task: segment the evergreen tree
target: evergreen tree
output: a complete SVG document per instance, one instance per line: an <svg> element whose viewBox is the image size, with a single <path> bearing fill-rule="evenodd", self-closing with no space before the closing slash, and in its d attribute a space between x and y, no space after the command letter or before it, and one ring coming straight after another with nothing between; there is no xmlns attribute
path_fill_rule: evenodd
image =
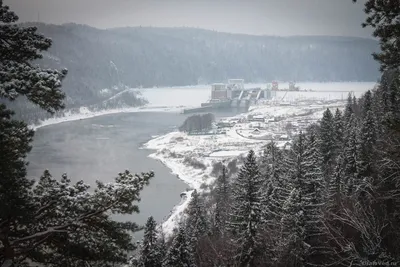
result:
<svg viewBox="0 0 400 267"><path fill-rule="evenodd" d="M63 100L65 96L61 90L61 81L67 73L67 70L60 71L49 69L42 69L31 62L42 58L41 52L47 50L52 44L51 40L37 33L37 27L22 27L17 23L18 17L14 12L10 11L8 6L3 5L3 1L0 1L0 34L2 41L0 45L0 97L13 101L19 96L24 96L31 102L52 113L64 107Z"/></svg>
<svg viewBox="0 0 400 267"><path fill-rule="evenodd" d="M166 256L163 266L168 267L192 267L196 266L193 253L188 242L185 230L185 225L181 224L175 237L174 238Z"/></svg>
<svg viewBox="0 0 400 267"><path fill-rule="evenodd" d="M308 252L309 245L305 241L306 234L304 210L301 193L298 189L294 188L289 195L289 196L283 207L284 214L281 220L282 237L278 248L281 252L279 263L283 266L287 266L300 267L305 265L306 256Z"/></svg>
<svg viewBox="0 0 400 267"><path fill-rule="evenodd" d="M262 175L270 175L272 180L274 184L279 185L283 184L282 183L282 177L285 171L284 172L283 163L283 154L281 150L277 147L275 142L271 141L266 147L263 153L260 164L260 171Z"/></svg>
<svg viewBox="0 0 400 267"><path fill-rule="evenodd" d="M345 146L343 153L343 165L342 165L344 181L346 192L347 195L351 195L359 184L358 178L358 166L359 162L358 147L358 134L356 121L354 113L350 120L348 125L352 127L348 130L348 134Z"/></svg>
<svg viewBox="0 0 400 267"><path fill-rule="evenodd" d="M163 263L166 258L168 250L167 243L166 244L166 239L164 231L161 226L160 232L159 230L160 234L158 240L158 246L159 254L161 261L161 266L165 265Z"/></svg>
<svg viewBox="0 0 400 267"><path fill-rule="evenodd" d="M305 243L306 232L305 225L305 200L306 182L305 178L307 169L305 163L305 154L306 150L305 135L301 132L297 138L293 142L289 152L285 159L288 167L288 179L285 188L287 198L283 205L283 214L281 220L281 241L277 249L280 255L280 261L288 261L284 264L287 266L302 266L307 256L307 248L309 245Z"/></svg>
<svg viewBox="0 0 400 267"><path fill-rule="evenodd" d="M400 131L399 127L400 123L400 111L398 105L400 102L400 70L397 70L393 75L392 79L388 87L385 91L385 96L384 94L385 99L383 108L385 113L385 120L384 122L389 131Z"/></svg>
<svg viewBox="0 0 400 267"><path fill-rule="evenodd" d="M302 195L303 206L304 208L305 241L309 246L308 251L307 264L321 264L326 252L326 247L324 237L324 228L323 223L324 217L322 212L326 205L327 195L326 186L322 169L323 163L321 160L321 155L319 149L320 146L318 137L316 131L308 130L306 135L304 157L303 161L304 161L305 174L303 183L304 187L298 189Z"/></svg>
<svg viewBox="0 0 400 267"><path fill-rule="evenodd" d="M334 172L332 179L328 182L327 197L328 202L327 205L328 209L333 213L337 212L339 208L341 202L343 190L344 186L343 185L344 176L343 178L344 153L344 147L339 153L336 160L336 164Z"/></svg>
<svg viewBox="0 0 400 267"><path fill-rule="evenodd" d="M364 119L367 115L367 113L373 109L372 96L372 92L369 90L363 95L362 100L361 113L361 117Z"/></svg>
<svg viewBox="0 0 400 267"><path fill-rule="evenodd" d="M294 142L287 160L292 167L289 173L289 183L286 187L291 191L287 200L284 205L282 220L282 242L279 249L282 259L287 258L290 262L288 266L301 266L306 263L315 264L322 260L325 250L322 237L324 233L322 222L323 218L322 209L325 203L325 183L323 177L321 156L319 150L320 146L318 136L320 132L312 127L308 129L307 135L301 133ZM293 249L286 251L289 248Z"/></svg>
<svg viewBox="0 0 400 267"><path fill-rule="evenodd" d="M359 159L357 169L357 173L359 177L361 184L360 193L364 195L365 192L371 189L373 181L372 180L375 176L374 158L375 156L375 146L377 139L377 132L376 128L375 116L373 115L371 99L371 94L368 90L364 97L363 117L361 119L361 126L359 139L358 146L358 153Z"/></svg>
<svg viewBox="0 0 400 267"><path fill-rule="evenodd" d="M333 115L329 109L328 109L323 113L323 117L320 123L320 132L319 137L321 140L320 145L321 155L323 159L322 164L324 176L327 182L330 178L333 172L334 161L335 139L335 135Z"/></svg>
<svg viewBox="0 0 400 267"><path fill-rule="evenodd" d="M357 115L354 110L354 104L350 93L348 99L346 106L343 118L344 133L343 136L343 144L344 146L339 156L339 160L338 164L336 168L334 181L335 187L338 186L338 183L342 183L346 187L342 189L346 191L342 193L351 194L355 188L357 183L356 179L357 175L358 148L358 120ZM336 193L334 194L338 196Z"/></svg>
<svg viewBox="0 0 400 267"><path fill-rule="evenodd" d="M284 159L282 151L278 148L273 141L267 145L262 157L261 163L260 164L261 174L263 177L264 182L263 187L263 216L267 221L272 220L279 220L282 215L282 208L283 204L287 197L285 188L286 184L285 176Z"/></svg>
<svg viewBox="0 0 400 267"><path fill-rule="evenodd" d="M343 142L345 143L346 142L345 138L346 139L348 135L348 131L351 127L351 118L354 113L352 98L351 93L349 93L343 116L343 123L344 131L343 135L344 139Z"/></svg>
<svg viewBox="0 0 400 267"><path fill-rule="evenodd" d="M229 224L229 228L234 238L234 242L237 248L235 258L237 262L240 266L254 266L254 265L260 244L260 233L261 219L262 191L263 182L256 160L255 153L251 150L247 156L243 166L240 170L238 176L233 182L232 195L231 218Z"/></svg>
<svg viewBox="0 0 400 267"><path fill-rule="evenodd" d="M161 252L160 243L157 236L158 236L157 225L153 217L152 216L147 219L144 231L144 236L142 242L140 254L139 262L138 266L143 267L161 267L162 265L163 256Z"/></svg>
<svg viewBox="0 0 400 267"><path fill-rule="evenodd" d="M31 214L32 208L32 201L30 191L34 182L26 178L26 165L25 158L27 154L31 149L30 143L32 140L34 132L28 129L26 123L18 121L12 119L13 112L9 110L2 104L0 104L0 177L1 181L0 186L0 203L7 203L7 205L0 205L0 224L7 225L13 220L24 221L33 215Z"/></svg>
<svg viewBox="0 0 400 267"><path fill-rule="evenodd" d="M343 130L344 132L343 125L343 120L341 111L337 108L335 114L333 122L334 127L334 131L335 149L335 158L343 145Z"/></svg>
<svg viewBox="0 0 400 267"><path fill-rule="evenodd" d="M37 33L35 27L28 27L24 28L17 24L18 16L0 1L0 34L1 38L0 49L0 98L13 101L20 96L24 96L33 103L50 112L54 112L62 108L64 96L60 89L62 80L68 71L44 70L30 62L42 58L41 52L47 50L51 45L51 40ZM25 158L31 148L30 143L33 137L33 131L29 130L26 124L12 119L14 113L7 109L4 104L0 104L0 177L1 181L0 190L0 203L8 203L0 207L0 223L8 224L10 220L20 220L28 214L31 208L28 193L34 183L26 178L26 165Z"/></svg>
<svg viewBox="0 0 400 267"><path fill-rule="evenodd" d="M214 218L214 227L213 231L215 235L223 235L226 230L226 226L229 204L230 195L229 190L229 184L227 176L227 170L224 165L222 169L222 174L217 178L216 185L216 202Z"/></svg>
<svg viewBox="0 0 400 267"><path fill-rule="evenodd" d="M196 255L197 246L199 241L205 234L207 230L207 224L204 207L199 195L195 189L191 195L191 200L188 205L187 211L186 230L186 234L188 243L192 251L193 255Z"/></svg>
<svg viewBox="0 0 400 267"><path fill-rule="evenodd" d="M353 93L352 104L352 109L354 113L355 113L358 117L360 112L359 108L359 105L357 99Z"/></svg>
<svg viewBox="0 0 400 267"><path fill-rule="evenodd" d="M46 266L77 266L81 264L108 264L127 263L127 252L132 252L136 246L132 241L131 234L139 230L139 226L132 222L116 222L110 216L110 212L125 214L131 214L139 210L135 203L139 198L139 193L148 182L153 174L133 175L128 172L120 173L113 184L105 184L98 182L94 191L89 191L90 187L82 181L72 184L65 174L60 181L53 179L49 172L45 171L32 192L33 214L35 216L24 222L18 222L18 227L13 227L9 233L10 247L14 252L14 262L22 264L27 257L33 263L46 263Z"/></svg>
<svg viewBox="0 0 400 267"><path fill-rule="evenodd" d="M44 70L30 63L42 57L41 52L47 50L51 45L51 40L37 34L35 27L22 28L17 24L18 18L14 12L10 11L8 6L3 5L3 1L0 2L0 97L9 101L14 101L19 96L25 96L28 100L49 112L53 112L62 108L64 96L60 89L62 79L66 76L67 71ZM35 216L33 212L32 197L30 192L34 182L26 178L26 164L25 159L31 148L30 144L33 136L33 131L29 130L26 124L12 119L13 113L4 104L0 104L0 203L7 203L7 205L0 205L0 236L4 236L0 250L0 262L14 262L16 252L9 239L13 234L13 226L18 222L26 222Z"/></svg>
<svg viewBox="0 0 400 267"><path fill-rule="evenodd" d="M140 192L154 174L150 173L133 175L127 171L119 174L114 183L106 184L97 181L95 190L89 190L89 186L81 181L72 185L65 174L60 181L54 180L47 170L36 184L26 177L26 156L30 149L33 133L26 124L12 119L13 113L1 103L0 111L0 202L7 205L0 205L0 264L7 265L21 266L29 262L35 264L46 264L46 266L72 266L95 265L102 266L126 263L128 253L136 249L130 235L140 228L133 222L117 222L110 218L110 213L131 214L139 211L135 202L140 200ZM51 114L63 108L64 93L60 90L62 81L67 74L66 70L59 71L50 69L42 69L32 62L42 58L42 52L47 50L51 45L51 40L37 33L35 27L24 27L17 23L18 17L0 0L0 97L7 103L12 103L21 95L33 104L47 111Z"/></svg>
<svg viewBox="0 0 400 267"><path fill-rule="evenodd" d="M400 67L400 36L399 32L400 20L400 6L398 0L389 0L383 1L369 0L365 2L365 11L368 16L363 26L364 27L370 26L374 29L373 36L380 39L380 52L373 54L375 60L379 61L381 65L381 70L383 71Z"/></svg>

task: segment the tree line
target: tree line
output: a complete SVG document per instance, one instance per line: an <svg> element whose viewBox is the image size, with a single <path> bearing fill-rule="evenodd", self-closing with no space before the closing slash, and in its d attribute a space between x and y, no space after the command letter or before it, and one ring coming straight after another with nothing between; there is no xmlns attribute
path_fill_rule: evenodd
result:
<svg viewBox="0 0 400 267"><path fill-rule="evenodd" d="M212 129L212 125L215 119L215 116L211 113L208 113L204 114L198 114L192 115L185 119L183 123L179 128L180 131L191 133L196 132L201 132L208 131Z"/></svg>

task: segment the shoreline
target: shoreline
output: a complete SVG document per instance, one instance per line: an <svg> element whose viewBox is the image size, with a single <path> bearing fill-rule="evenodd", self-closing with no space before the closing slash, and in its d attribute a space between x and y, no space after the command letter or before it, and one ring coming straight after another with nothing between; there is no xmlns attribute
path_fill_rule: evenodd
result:
<svg viewBox="0 0 400 267"><path fill-rule="evenodd" d="M170 132L166 134L151 139L142 146L141 149L146 149L152 152L147 156L159 162L169 169L171 174L175 175L177 180L178 179L185 183L189 187L184 191L182 193L180 202L173 206L169 214L165 218L162 222L158 222L166 238L172 237L171 236L181 220L181 219L184 214L191 199L191 195L194 190L196 190L200 193L204 191L200 186L200 183L198 183L198 179L202 179L200 177L208 173L209 169L203 170L194 174L190 167L183 168L177 164L170 158L166 156L159 154L159 148L157 148L157 145L151 145L151 143L160 138L164 138L169 135L176 133L174 132Z"/></svg>
<svg viewBox="0 0 400 267"><path fill-rule="evenodd" d="M67 111L62 117L55 117L43 120L41 120L36 124L32 124L28 125L29 128L36 131L37 129L52 125L68 122L80 120L88 119L101 116L116 114L123 113L127 113L150 112L164 112L179 113L182 109L182 107L160 107L144 106L139 107L121 108L116 109L112 109L97 111L91 111L85 107L81 107L79 113L75 113L73 114Z"/></svg>

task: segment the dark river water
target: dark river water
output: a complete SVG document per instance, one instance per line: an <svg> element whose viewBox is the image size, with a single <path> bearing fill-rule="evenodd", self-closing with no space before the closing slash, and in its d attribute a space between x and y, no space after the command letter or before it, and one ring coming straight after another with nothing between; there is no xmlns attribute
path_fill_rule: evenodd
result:
<svg viewBox="0 0 400 267"><path fill-rule="evenodd" d="M151 113L125 113L108 115L87 119L56 124L40 128L36 131L33 144L33 148L28 158L30 164L28 168L28 175L32 178L39 178L45 169L49 170L54 177L61 177L62 173L67 173L69 178L74 182L82 180L94 186L97 179L106 182L112 182L118 173L127 170L137 173L151 170L155 171L155 176L141 194L142 201L139 203L140 213L116 219L130 220L143 225L149 216L153 216L157 222L161 222L167 217L174 206L180 202L180 195L188 186L171 173L162 163L148 157L153 151L139 148L155 135L161 135L169 132L180 126L188 115L173 113L163 113L153 112ZM234 113L219 113L216 117L222 117L234 115ZM137 237L141 236L140 232Z"/></svg>
<svg viewBox="0 0 400 267"><path fill-rule="evenodd" d="M157 161L147 156L154 151L140 149L141 146L155 135L165 134L181 124L186 117L185 115L169 113L129 113L127 114L117 114L102 116L84 120L72 121L40 128L36 132L33 144L33 148L28 158L29 162L28 176L38 178L48 168L54 177L59 177L66 172L72 181L82 180L94 186L96 180L111 182L118 173L127 170L138 173L153 170L156 175L141 193L142 200L139 204L140 213L125 218L144 225L147 218L152 215L160 223L180 200L180 194L188 186L171 174L169 169Z"/></svg>

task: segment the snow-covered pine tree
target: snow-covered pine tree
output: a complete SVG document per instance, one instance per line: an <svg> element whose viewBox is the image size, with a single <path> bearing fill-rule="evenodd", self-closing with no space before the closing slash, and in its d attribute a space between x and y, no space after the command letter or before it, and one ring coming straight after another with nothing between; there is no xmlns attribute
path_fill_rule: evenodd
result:
<svg viewBox="0 0 400 267"><path fill-rule="evenodd" d="M322 142L319 142L320 146L321 155L323 159L322 164L322 169L326 182L328 182L333 172L334 165L335 139L335 132L333 115L328 108L323 114L320 124L320 128L319 138Z"/></svg>
<svg viewBox="0 0 400 267"><path fill-rule="evenodd" d="M230 219L228 227L234 238L234 242L236 247L235 261L241 266L254 266L256 258L259 252L260 246L260 227L262 224L261 218L262 218L261 210L262 202L262 191L263 181L257 163L255 154L252 149L248 154L244 163L244 164L240 170L238 176L234 181L232 187L232 202Z"/></svg>
<svg viewBox="0 0 400 267"><path fill-rule="evenodd" d="M340 110L337 110L334 120L336 141L335 146L336 152L334 170L332 177L328 183L328 209L334 213L338 212L342 199L346 194L346 190L349 189L346 184L349 182L354 182L354 178L356 171L355 160L354 163L351 154L355 156L357 155L357 141L358 139L356 115L353 111L353 107L351 94L349 94L344 113L342 117L339 114ZM350 165L353 166L353 170L351 171ZM349 147L350 143L353 145ZM350 180L349 176L353 178Z"/></svg>
<svg viewBox="0 0 400 267"><path fill-rule="evenodd" d="M322 210L325 204L326 192L322 169L323 159L320 154L320 141L318 137L320 131L318 127L313 126L308 128L307 135L301 133L294 141L287 159L287 164L291 165L289 176L289 182L285 189L291 190L284 206L282 220L282 234L281 238L282 242L277 246L281 260L287 259L290 263L288 266L302 266L305 262L315 264L320 263L326 250L323 237L324 234Z"/></svg>
<svg viewBox="0 0 400 267"><path fill-rule="evenodd" d="M281 220L281 231L282 237L279 241L277 249L280 253L278 259L279 265L283 266L300 267L305 266L305 259L308 252L309 245L305 241L306 234L305 231L305 221L304 210L301 193L298 189L294 188L290 193L283 207L284 214Z"/></svg>
<svg viewBox="0 0 400 267"><path fill-rule="evenodd" d="M45 263L48 267L75 266L86 264L94 266L98 265L126 263L128 253L133 251L136 247L132 240L131 235L136 231L140 230L139 226L132 222L116 222L111 218L110 213L131 214L138 211L138 206L134 203L139 200L139 193L148 182L153 174L133 175L127 171L119 174L114 183L106 184L98 182L94 191L89 191L89 186L82 181L72 184L65 174L60 181L53 179L49 172L45 171L32 193L34 206L33 210L34 216L24 223L19 222L18 227L13 227L9 233L10 246L14 252L14 260L15 264L24 263L25 258L34 263Z"/></svg>
<svg viewBox="0 0 400 267"><path fill-rule="evenodd" d="M114 183L108 184L98 182L94 191L89 191L89 187L82 181L72 185L67 177L63 176L61 181L55 181L47 170L36 185L26 177L25 158L30 149L33 132L29 130L26 124L12 119L12 113L1 103L0 108L0 203L8 203L0 206L0 264L6 265L23 266L26 262L42 264L46 263L46 266L63 266L104 265L127 263L127 253L135 249L130 235L140 227L130 221L125 223L113 221L109 213L131 214L139 211L135 201L140 200L140 192L154 174L131 175L128 171L119 174ZM51 113L63 108L64 93L60 90L62 80L68 74L66 70L59 71L50 69L42 69L32 62L43 57L41 53L51 47L51 40L37 33L35 27L25 27L17 23L18 17L0 0L0 97L12 102L19 96L24 96L31 102Z"/></svg>
<svg viewBox="0 0 400 267"><path fill-rule="evenodd" d="M341 112L337 107L333 121L334 127L334 137L335 143L334 158L333 171L331 176L326 185L327 189L326 196L326 206L328 210L332 211L337 210L341 199L342 177L343 154L344 146L343 140L344 138L344 119Z"/></svg>
<svg viewBox="0 0 400 267"><path fill-rule="evenodd" d="M169 249L163 264L163 267L195 267L195 261L193 253L188 242L184 224L180 224L177 232L175 236Z"/></svg>
<svg viewBox="0 0 400 267"><path fill-rule="evenodd" d="M51 45L51 40L37 33L35 27L28 27L24 28L17 24L18 16L0 1L0 98L14 101L19 95L24 96L33 103L51 112L61 109L63 104L64 95L60 89L62 80L68 71L44 70L30 62L42 58L41 51L47 50ZM9 218L21 220L30 210L28 192L34 183L26 178L26 165L25 158L31 148L29 144L32 140L33 132L27 128L26 124L12 119L13 113L4 106L5 101L1 101L0 108L1 137L0 142L0 178L2 182L0 188L0 203L5 203L9 205L1 205L0 212L0 223L8 223Z"/></svg>
<svg viewBox="0 0 400 267"><path fill-rule="evenodd" d="M320 146L317 131L310 127L307 132L305 137L304 166L305 171L304 182L303 181L304 188L299 188L302 198L304 210L305 241L309 246L307 260L307 264L312 264L317 265L322 263L326 253L327 249L325 244L326 240L324 233L325 232L323 222L324 221L323 210L326 206L327 194L326 186L322 169L323 163L319 148Z"/></svg>
<svg viewBox="0 0 400 267"><path fill-rule="evenodd" d="M62 109L64 96L60 89L62 80L68 71L44 70L33 64L31 62L42 57L41 52L48 49L52 41L36 33L36 27L23 27L16 23L19 17L0 1L0 100L5 99L12 102L19 96L25 96L27 99L50 112ZM34 216L33 203L30 192L34 182L26 178L26 156L31 148L30 143L34 134L25 123L12 119L13 112L6 108L5 101L1 101L0 111L0 202L8 205L0 205L0 236L4 236L0 248L0 264L4 261L12 262L15 257L15 251L7 237L12 234L12 226L19 222L27 222Z"/></svg>
<svg viewBox="0 0 400 267"><path fill-rule="evenodd" d="M230 188L227 175L227 170L225 166L223 166L221 175L217 178L216 182L215 209L214 218L213 235L223 235L226 231L226 225L229 206L230 192Z"/></svg>
<svg viewBox="0 0 400 267"><path fill-rule="evenodd" d="M385 91L384 98L384 104L383 108L385 113L385 125L392 131L399 131L400 119L400 111L398 105L400 102L400 70L397 70L392 74L393 76L389 85Z"/></svg>
<svg viewBox="0 0 400 267"><path fill-rule="evenodd" d="M159 255L161 259L161 266L165 266L164 265L163 263L166 258L166 257L168 250L165 233L161 225L159 230L158 245Z"/></svg>
<svg viewBox="0 0 400 267"><path fill-rule="evenodd" d="M283 195L287 196L282 208L281 229L280 241L276 248L276 253L278 256L279 261L284 261L286 266L301 266L306 256L305 243L305 211L304 194L306 191L305 174L306 176L305 156L306 148L305 137L304 133L301 132L297 138L293 142L289 152L285 158L285 163L288 169L287 176L287 183L283 190Z"/></svg>
<svg viewBox="0 0 400 267"><path fill-rule="evenodd" d="M343 146L343 130L344 132L343 126L343 122L342 113L337 107L334 117L333 122L335 145L335 159L342 148Z"/></svg>
<svg viewBox="0 0 400 267"><path fill-rule="evenodd" d="M285 188L287 184L285 177L284 159L282 151L276 146L275 142L272 141L267 145L263 154L260 164L261 176L262 174L264 182L263 189L263 207L262 209L264 214L263 217L268 218L276 223L276 221L279 221L282 214L282 207L287 197Z"/></svg>
<svg viewBox="0 0 400 267"><path fill-rule="evenodd" d="M298 136L293 142L290 150L285 160L286 160L285 164L292 167L288 171L288 184L289 188L287 188L289 195L293 188L295 188L298 190L305 188L304 185L305 180L304 178L306 173L305 162L305 156L306 148L305 135L302 131Z"/></svg>
<svg viewBox="0 0 400 267"><path fill-rule="evenodd" d="M207 230L207 224L204 206L199 194L198 195L197 190L194 190L191 195L191 200L188 205L187 212L186 210L187 215L186 224L186 234L188 243L193 255L196 255L197 247L199 240L206 234Z"/></svg>
<svg viewBox="0 0 400 267"><path fill-rule="evenodd" d="M358 190L358 193L363 200L368 195L368 190L370 194L372 189L373 183L373 179L376 178L376 173L375 162L374 158L376 154L375 151L375 146L377 139L377 132L376 119L373 113L372 106L372 93L368 90L363 97L363 101L361 122L361 126L358 145L358 153L359 161L357 161L357 172L360 183Z"/></svg>
<svg viewBox="0 0 400 267"><path fill-rule="evenodd" d="M349 127L345 142L345 146L343 150L342 159L342 165L341 167L343 175L343 181L345 188L345 195L349 196L354 193L355 188L359 185L358 176L358 167L357 169L359 159L358 152L358 133L357 122L354 114L352 114L348 123L348 127Z"/></svg>
<svg viewBox="0 0 400 267"><path fill-rule="evenodd" d="M7 226L11 222L9 218L15 218L11 220L25 221L34 215L32 213L32 201L30 191L34 182L26 178L26 165L25 158L27 154L31 149L30 143L34 134L33 130L29 130L26 123L12 119L13 112L7 109L4 105L0 104L0 177L1 181L0 186L0 203L7 203L7 205L0 205L0 225L4 225L6 228L0 229L0 233L5 233Z"/></svg>
<svg viewBox="0 0 400 267"><path fill-rule="evenodd" d="M352 102L352 109L355 114L357 115L355 116L359 116L360 112L360 109L359 104L357 100L357 99L353 93Z"/></svg>
<svg viewBox="0 0 400 267"><path fill-rule="evenodd" d="M349 124L351 117L352 114L354 114L353 104L352 97L351 93L349 93L343 116L343 126L345 130L345 134L347 131L347 127Z"/></svg>
<svg viewBox="0 0 400 267"><path fill-rule="evenodd" d="M274 224L275 215L273 211L275 208L274 204L271 200L272 197L276 196L272 194L278 192L274 191L275 187L274 186L273 181L271 178L271 172L264 172L262 175L263 182L262 193L262 219L264 224L269 225Z"/></svg>
<svg viewBox="0 0 400 267"><path fill-rule="evenodd" d="M151 215L147 221L144 230L144 234L141 246L138 267L162 267L163 256L160 250L158 237L157 224L153 217Z"/></svg>
<svg viewBox="0 0 400 267"><path fill-rule="evenodd" d="M400 38L398 33L400 6L397 0L389 0L383 1L367 0L365 3L365 7L364 12L368 15L365 21L362 25L365 27L369 26L374 29L373 36L380 40L380 48L379 53L374 53L372 57L380 63L380 70L383 71L399 69L400 63L400 52L399 48ZM353 2L357 2L357 0L353 0Z"/></svg>
<svg viewBox="0 0 400 267"><path fill-rule="evenodd" d="M364 119L367 115L368 111L371 111L373 108L372 97L372 93L369 89L363 96L361 100L362 105L361 106L361 117Z"/></svg>
<svg viewBox="0 0 400 267"><path fill-rule="evenodd" d="M330 182L330 206L338 204L338 199L342 193L346 195L351 194L357 185L356 177L358 177L357 173L358 149L358 119L354 111L354 106L351 94L349 93L348 99L343 117L343 146L337 157L337 163L335 168L334 177Z"/></svg>
<svg viewBox="0 0 400 267"><path fill-rule="evenodd" d="M60 71L49 69L42 69L35 64L32 64L32 61L42 58L41 52L47 50L52 44L51 40L37 33L37 27L24 27L16 23L19 17L0 1L0 34L2 42L0 44L0 97L13 101L19 96L24 96L33 103L50 112L54 112L64 107L63 100L65 95L61 90L61 81L68 72L65 70Z"/></svg>
<svg viewBox="0 0 400 267"><path fill-rule="evenodd" d="M336 159L336 163L333 176L332 177L328 184L327 195L327 210L328 210L334 214L338 211L341 204L343 190L344 188L343 182L344 180L343 174L344 154L344 148L340 150L338 155Z"/></svg>

